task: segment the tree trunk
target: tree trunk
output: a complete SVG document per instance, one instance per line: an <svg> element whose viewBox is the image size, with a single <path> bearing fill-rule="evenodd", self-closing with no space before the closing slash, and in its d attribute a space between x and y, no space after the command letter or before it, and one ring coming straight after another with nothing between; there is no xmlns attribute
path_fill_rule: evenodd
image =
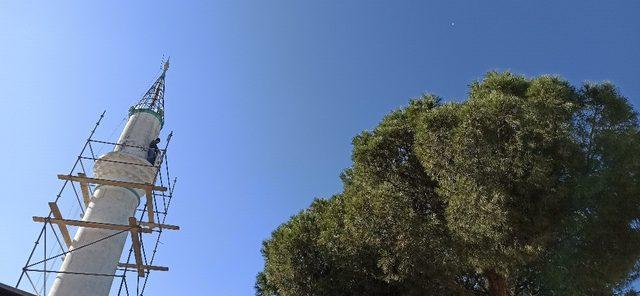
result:
<svg viewBox="0 0 640 296"><path fill-rule="evenodd" d="M509 296L508 290L508 286L507 281L505 276L498 274L494 269L486 273L488 279L489 285L489 296Z"/></svg>

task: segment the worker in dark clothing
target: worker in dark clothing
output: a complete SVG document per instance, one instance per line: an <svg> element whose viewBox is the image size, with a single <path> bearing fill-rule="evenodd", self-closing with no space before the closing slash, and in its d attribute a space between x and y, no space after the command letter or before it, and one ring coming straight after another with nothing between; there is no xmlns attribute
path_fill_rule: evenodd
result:
<svg viewBox="0 0 640 296"><path fill-rule="evenodd" d="M150 143L149 146L147 154L147 160L153 165L155 165L156 158L160 151L157 145L161 141L160 138L157 138Z"/></svg>

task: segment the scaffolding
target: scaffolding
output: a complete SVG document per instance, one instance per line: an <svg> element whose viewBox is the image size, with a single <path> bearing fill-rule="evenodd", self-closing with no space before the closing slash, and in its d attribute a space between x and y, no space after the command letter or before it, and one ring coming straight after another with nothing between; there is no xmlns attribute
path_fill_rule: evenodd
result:
<svg viewBox="0 0 640 296"><path fill-rule="evenodd" d="M134 146L99 140L93 138L105 115L106 110L99 117L69 173L57 175L59 180L64 181L53 202L49 202L49 212L46 217L34 216L32 220L43 224L15 287L19 289L34 291L35 295L47 295L48 277L52 274L66 273L88 276L107 276L120 279L118 285L112 285L110 295L143 295L152 271L168 271L168 267L154 265L163 230L179 230L178 226L165 224L169 208L172 200L177 178L171 178L167 153L173 132L168 135L165 144L154 164L144 164L115 161L97 157L96 147ZM96 187L105 185L138 189L145 191L146 202L141 202L136 210L135 217L130 217L128 225L120 225L70 219L74 211L82 217L90 202ZM129 252L124 252L114 274L100 274L68 271L64 272L58 270L66 255L126 232L130 233ZM152 183L138 183L104 179L90 177L87 173L99 161L116 162L122 165L146 166L156 168ZM74 227L82 227L108 229L116 232L85 245L73 245L72 232ZM68 214L63 216L61 209L67 209ZM142 149L147 149L147 147L136 147Z"/></svg>

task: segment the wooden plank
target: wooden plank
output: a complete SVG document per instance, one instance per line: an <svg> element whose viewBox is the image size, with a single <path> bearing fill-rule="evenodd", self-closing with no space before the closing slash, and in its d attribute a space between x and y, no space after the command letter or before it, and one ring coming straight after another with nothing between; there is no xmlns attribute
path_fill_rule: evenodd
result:
<svg viewBox="0 0 640 296"><path fill-rule="evenodd" d="M75 220L63 219L42 217L34 216L33 219L34 222L44 222L48 221L51 223L55 223L57 224L62 223L66 225L93 228L115 230L128 230L132 227L128 225L122 225L96 222ZM153 231L150 229L143 228L138 230L138 231L146 233L150 233Z"/></svg>
<svg viewBox="0 0 640 296"><path fill-rule="evenodd" d="M146 265L142 265L142 268L146 270L166 271L167 271L170 269L167 267L160 266ZM137 269L137 265L135 264L122 263L118 263L119 268L120 267L127 268L133 268Z"/></svg>
<svg viewBox="0 0 640 296"><path fill-rule="evenodd" d="M160 224L154 223L144 222L140 221L139 224L142 226L150 228L150 229L157 228L165 229L170 230L180 230L180 227L175 225L164 224Z"/></svg>
<svg viewBox="0 0 640 296"><path fill-rule="evenodd" d="M78 182L82 182L95 184L115 186L120 187L124 187L140 189L144 190L167 191L167 187L156 186L149 184L138 183L134 182L120 181L104 179L96 178L84 177L68 175L57 175L58 179Z"/></svg>
<svg viewBox="0 0 640 296"><path fill-rule="evenodd" d="M86 182L79 182L80 184L82 194L85 205L85 208L88 208L90 201L90 197L88 185ZM86 178L86 175L83 173L78 173L78 176L84 178Z"/></svg>
<svg viewBox="0 0 640 296"><path fill-rule="evenodd" d="M71 249L72 244L72 240L68 231L67 227L65 223L57 223L59 229L61 234L62 235L66 245L67 245L68 249ZM61 213L56 203L54 202L49 202L49 206L54 217L57 219L63 220Z"/></svg>
<svg viewBox="0 0 640 296"><path fill-rule="evenodd" d="M138 233L139 229L136 217L129 217L129 223L131 235L132 242L132 246L134 251L134 256L136 261L136 265L139 277L144 277L144 269L142 268L143 264L141 253L141 250Z"/></svg>
<svg viewBox="0 0 640 296"><path fill-rule="evenodd" d="M153 194L152 190L146 190L146 200L147 214L149 223L153 223L155 222L154 219L155 219L153 201Z"/></svg>

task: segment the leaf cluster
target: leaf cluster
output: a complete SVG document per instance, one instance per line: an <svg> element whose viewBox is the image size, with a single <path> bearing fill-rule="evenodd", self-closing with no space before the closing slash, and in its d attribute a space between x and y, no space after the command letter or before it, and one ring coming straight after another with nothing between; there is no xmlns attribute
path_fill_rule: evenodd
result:
<svg viewBox="0 0 640 296"><path fill-rule="evenodd" d="M627 292L629 284L638 277L640 250L640 135L637 116L628 102L611 83L585 83L579 90L556 76L543 76L531 79L509 73L490 72L483 79L470 85L469 99L460 103L442 103L440 98L429 94L411 101L408 106L388 114L374 130L363 132L353 139L353 165L342 174L344 192L327 199L318 199L308 208L281 225L263 245L265 268L258 276L256 286L258 295L605 295Z"/></svg>

